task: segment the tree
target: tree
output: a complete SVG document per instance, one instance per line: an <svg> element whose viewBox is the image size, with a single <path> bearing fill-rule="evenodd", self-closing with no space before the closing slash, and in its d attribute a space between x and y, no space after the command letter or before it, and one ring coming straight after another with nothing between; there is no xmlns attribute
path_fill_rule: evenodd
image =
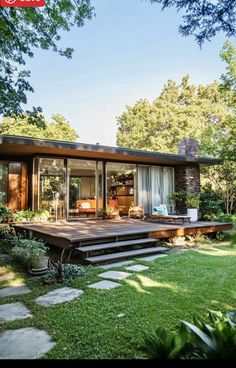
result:
<svg viewBox="0 0 236 368"><path fill-rule="evenodd" d="M58 1L52 0L47 0L44 7L36 8L0 7L0 113L4 116L22 115L24 113L22 105L27 103L26 93L34 91L28 80L30 76L30 72L26 70L22 70L22 66L26 65L26 57L33 57L33 52L34 48L40 48L46 50L50 49L68 58L72 58L73 48L61 49L58 45L61 38L62 31L68 31L74 26L82 27L86 18L90 20L94 13L94 9L90 4L90 0L62 0ZM39 114L42 108L36 107L31 112L27 111L30 123L35 116L37 116L36 122L43 125L43 119L39 119Z"/></svg>
<svg viewBox="0 0 236 368"><path fill-rule="evenodd" d="M179 11L184 11L183 20L183 24L179 26L179 32L184 36L194 35L195 39L201 47L205 40L210 41L217 33L222 32L228 37L235 36L236 34L236 0L148 0L148 2L162 4L162 10L171 7L175 7L179 13Z"/></svg>
<svg viewBox="0 0 236 368"><path fill-rule="evenodd" d="M164 152L177 153L177 147L180 140L191 136L198 139L203 146L207 147L208 142L211 138L212 129L216 126L223 124L228 113L227 106L219 89L219 84L214 82L206 86L194 86L189 83L189 76L185 76L182 80L180 86L173 81L169 80L158 97L152 102L145 100L140 100L133 106L127 106L126 110L121 116L117 118L118 122L117 145L131 148L157 151ZM207 136L204 131L208 132Z"/></svg>
<svg viewBox="0 0 236 368"><path fill-rule="evenodd" d="M69 122L65 120L65 118L58 114L52 115L52 122L47 122L44 118L44 125L46 129L36 125L33 129L32 125L27 117L21 118L14 118L4 117L0 126L0 135L14 135L39 138L43 138L59 140L70 141L76 141L78 135L75 129L71 127Z"/></svg>
<svg viewBox="0 0 236 368"><path fill-rule="evenodd" d="M226 118L219 124L217 124L205 131L205 143L202 148L204 153L218 158L222 160L223 164L216 167L210 167L203 169L205 176L212 186L224 200L226 213L230 213L235 212L236 208L236 50L232 44L228 41L226 41L220 53L221 60L226 62L226 73L221 76L221 82L219 88L230 112Z"/></svg>

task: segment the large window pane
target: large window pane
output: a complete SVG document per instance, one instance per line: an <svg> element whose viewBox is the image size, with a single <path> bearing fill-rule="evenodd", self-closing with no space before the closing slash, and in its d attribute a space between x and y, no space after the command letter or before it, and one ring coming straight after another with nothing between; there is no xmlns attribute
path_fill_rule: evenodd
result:
<svg viewBox="0 0 236 368"><path fill-rule="evenodd" d="M65 215L65 173L64 160L62 159L41 158L39 161L39 207L48 210L54 219L63 219Z"/></svg>
<svg viewBox="0 0 236 368"><path fill-rule="evenodd" d="M128 214L128 210L131 205L136 203L136 165L130 164L116 163L110 162L112 163L107 163L106 172L107 170L107 207L112 207L118 209L121 216Z"/></svg>
<svg viewBox="0 0 236 368"><path fill-rule="evenodd" d="M98 177L96 181L96 161L70 159L68 159L68 173L69 187L68 200L69 206L68 217L71 219L76 218L91 217L95 217L97 212L96 185ZM100 202L100 207L102 204Z"/></svg>
<svg viewBox="0 0 236 368"><path fill-rule="evenodd" d="M0 162L0 204L2 204L6 205L7 203L7 187L8 169L8 163Z"/></svg>

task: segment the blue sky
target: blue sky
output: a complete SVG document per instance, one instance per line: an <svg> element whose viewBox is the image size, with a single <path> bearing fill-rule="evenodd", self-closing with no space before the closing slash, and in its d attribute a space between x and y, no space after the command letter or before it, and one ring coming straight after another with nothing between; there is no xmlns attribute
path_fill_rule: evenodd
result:
<svg viewBox="0 0 236 368"><path fill-rule="evenodd" d="M225 40L224 35L219 35L210 42L206 42L201 50L192 37L184 38L178 32L178 26L180 22L180 15L173 9L162 12L159 6L140 0L90 0L96 11L96 17L86 22L84 27L74 29L68 33L63 34L61 45L73 47L75 51L71 61L52 52L36 50L35 57L26 63L31 72L31 83L35 90L34 94L28 94L28 106L39 105L43 108L45 116L50 119L52 114L59 113L65 116L79 133L79 141L87 143L98 143L112 146L116 145L117 118L125 109L126 105L131 105L142 98L154 99L160 92L165 82L169 79L179 82L184 75L189 73L191 83L206 84L218 79L225 69L225 64L219 59L219 53Z"/></svg>

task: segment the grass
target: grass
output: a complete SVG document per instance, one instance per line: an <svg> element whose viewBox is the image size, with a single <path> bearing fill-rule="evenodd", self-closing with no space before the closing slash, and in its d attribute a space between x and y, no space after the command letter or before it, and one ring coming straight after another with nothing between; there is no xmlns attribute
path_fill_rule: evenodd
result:
<svg viewBox="0 0 236 368"><path fill-rule="evenodd" d="M160 258L153 262L135 262L148 265L149 269L139 273L135 273L125 280L119 281L123 286L109 291L96 290L88 288L88 284L101 280L97 275L105 270L94 267L88 267L87 275L73 283L71 286L83 289L84 293L81 297L73 301L46 308L38 305L34 301L36 297L56 288L62 285L44 286L37 281L29 281L23 273L14 264L0 267L0 274L8 271L15 272L15 279L16 283L26 279L26 284L31 288L32 293L25 295L0 298L0 304L21 301L33 312L33 318L25 320L4 323L0 324L0 332L9 329L14 329L33 326L37 328L46 330L57 344L53 349L44 356L45 359L133 359L143 358L140 348L143 340L143 332L153 330L157 325L168 328L170 332L174 332L181 319L191 321L195 312L206 319L208 309L225 311L236 309L236 289L235 285L236 271L235 265L236 255L236 247L232 247L226 241L214 247L208 245L207 249L193 250L179 254L171 251L168 257ZM13 280L1 282L0 287L8 286ZM124 267L119 269L124 271Z"/></svg>

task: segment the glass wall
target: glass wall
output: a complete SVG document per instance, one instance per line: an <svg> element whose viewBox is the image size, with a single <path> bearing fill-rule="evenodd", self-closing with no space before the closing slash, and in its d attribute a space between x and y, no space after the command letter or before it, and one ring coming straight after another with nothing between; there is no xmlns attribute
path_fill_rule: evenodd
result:
<svg viewBox="0 0 236 368"><path fill-rule="evenodd" d="M106 177L107 203L107 207L118 208L120 216L128 214L128 210L131 205L136 203L136 165L132 164L118 163L110 162L106 164Z"/></svg>
<svg viewBox="0 0 236 368"><path fill-rule="evenodd" d="M65 215L65 193L66 189L65 184L65 166L64 159L40 158L39 161L39 208L46 209L50 212L51 217L56 220L59 219L64 219Z"/></svg>
<svg viewBox="0 0 236 368"><path fill-rule="evenodd" d="M0 162L0 204L2 204L6 205L7 203L7 199L8 185L7 181L8 177L8 163L2 162Z"/></svg>
<svg viewBox="0 0 236 368"><path fill-rule="evenodd" d="M99 208L102 208L102 164L99 162L86 160L68 159L68 185L69 189L68 194L68 203L69 207L68 212L68 217L69 219L89 217L94 217L98 215Z"/></svg>
<svg viewBox="0 0 236 368"><path fill-rule="evenodd" d="M131 205L143 205L146 214L151 214L154 206L166 203L169 213L173 212L168 198L169 194L174 190L174 168L167 167L110 162L105 163L93 160L49 158L40 158L35 160L35 171L36 175L34 187L35 208L44 208L49 210L52 219L62 219L93 218L99 216L99 210L106 205L107 208L115 208L119 210L120 216L126 216ZM0 185L0 193L6 191L6 183L2 180Z"/></svg>

